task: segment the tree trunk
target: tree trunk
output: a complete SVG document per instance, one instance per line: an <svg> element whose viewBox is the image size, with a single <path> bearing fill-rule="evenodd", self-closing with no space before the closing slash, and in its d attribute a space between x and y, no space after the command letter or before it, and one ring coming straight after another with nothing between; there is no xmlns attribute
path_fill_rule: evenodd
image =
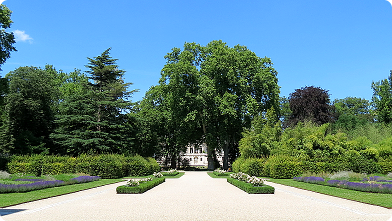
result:
<svg viewBox="0 0 392 221"><path fill-rule="evenodd" d="M177 157L173 154L171 157L171 167L172 169L176 169Z"/></svg>
<svg viewBox="0 0 392 221"><path fill-rule="evenodd" d="M229 137L230 136L226 135L223 148L224 155L223 158L223 169L226 170L228 169L228 161L229 145Z"/></svg>

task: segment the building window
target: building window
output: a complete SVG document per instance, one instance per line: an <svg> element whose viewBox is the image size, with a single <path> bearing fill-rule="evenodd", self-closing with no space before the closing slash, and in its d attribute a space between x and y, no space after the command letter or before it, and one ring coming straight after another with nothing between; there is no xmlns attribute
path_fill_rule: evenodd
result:
<svg viewBox="0 0 392 221"><path fill-rule="evenodd" d="M200 158L200 162L202 162L202 158Z"/></svg>
<svg viewBox="0 0 392 221"><path fill-rule="evenodd" d="M190 158L189 161L192 161L192 158Z"/></svg>
<svg viewBox="0 0 392 221"><path fill-rule="evenodd" d="M190 148L190 153L193 153L193 148Z"/></svg>

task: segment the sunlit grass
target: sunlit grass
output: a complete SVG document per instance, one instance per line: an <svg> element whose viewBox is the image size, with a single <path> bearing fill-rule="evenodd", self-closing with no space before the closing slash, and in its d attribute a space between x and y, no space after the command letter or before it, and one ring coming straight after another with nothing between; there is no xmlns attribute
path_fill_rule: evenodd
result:
<svg viewBox="0 0 392 221"><path fill-rule="evenodd" d="M115 183L123 181L122 179L102 179L100 180L86 183L69 185L50 188L22 193L8 193L0 194L0 207L5 207L9 206L23 203L51 197L56 196L62 195L79 191L93 188L101 186Z"/></svg>
<svg viewBox="0 0 392 221"><path fill-rule="evenodd" d="M291 179L271 179L268 181L275 183L281 184L298 188L311 191L328 195L360 202L379 206L386 207L392 209L392 198L391 194L373 193L364 192L352 190L333 187L307 183L301 182L296 181Z"/></svg>

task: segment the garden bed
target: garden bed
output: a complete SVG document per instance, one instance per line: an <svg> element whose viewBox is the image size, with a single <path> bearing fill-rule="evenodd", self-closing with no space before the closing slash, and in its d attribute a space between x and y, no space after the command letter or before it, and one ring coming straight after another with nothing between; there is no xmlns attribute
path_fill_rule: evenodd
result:
<svg viewBox="0 0 392 221"><path fill-rule="evenodd" d="M235 173L231 174L229 178L228 177L226 181L250 194L274 194L275 188L271 186L267 185L264 184L264 179L258 178L254 176L251 176L247 174L240 172L239 173Z"/></svg>
<svg viewBox="0 0 392 221"><path fill-rule="evenodd" d="M37 190L60 186L70 185L80 183L84 183L98 180L101 178L97 176L91 176L71 174L49 175L37 177L33 175L17 174L8 174L7 172L1 171L0 182L0 193L22 193Z"/></svg>
<svg viewBox="0 0 392 221"><path fill-rule="evenodd" d="M159 177L161 178L151 178L151 180L147 178L147 179L134 180L130 180L127 185L120 186L116 188L117 195L118 194L138 194L143 193L147 191L164 182L165 182L165 178L163 177Z"/></svg>
<svg viewBox="0 0 392 221"><path fill-rule="evenodd" d="M263 184L262 186L253 186L253 184L242 181L235 179L231 178L227 178L227 182L228 182L237 187L241 189L250 194L274 194L275 189L271 186Z"/></svg>
<svg viewBox="0 0 392 221"><path fill-rule="evenodd" d="M365 192L380 193L392 194L392 178L385 176L367 176L346 171L343 171L334 176L328 177L310 176L294 177L293 179L299 182L311 183L339 188L347 189ZM352 173L358 177L355 178L350 178L348 175L344 176L343 175ZM359 177L362 175L364 177Z"/></svg>

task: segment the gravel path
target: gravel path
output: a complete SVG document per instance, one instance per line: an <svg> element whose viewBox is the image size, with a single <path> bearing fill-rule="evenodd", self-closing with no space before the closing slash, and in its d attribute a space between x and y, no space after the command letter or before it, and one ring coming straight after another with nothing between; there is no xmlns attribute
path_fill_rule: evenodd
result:
<svg viewBox="0 0 392 221"><path fill-rule="evenodd" d="M248 194L226 182L226 179L212 179L204 172L187 172L184 176L178 179L166 179L166 182L142 194L116 194L115 190L117 186L125 184L125 182L92 189L62 196L37 201L9 207L4 209L0 209L1 218L6 221L29 220L134 220L329 220L392 220L392 210L320 194L272 183L268 183L276 188L275 194Z"/></svg>

